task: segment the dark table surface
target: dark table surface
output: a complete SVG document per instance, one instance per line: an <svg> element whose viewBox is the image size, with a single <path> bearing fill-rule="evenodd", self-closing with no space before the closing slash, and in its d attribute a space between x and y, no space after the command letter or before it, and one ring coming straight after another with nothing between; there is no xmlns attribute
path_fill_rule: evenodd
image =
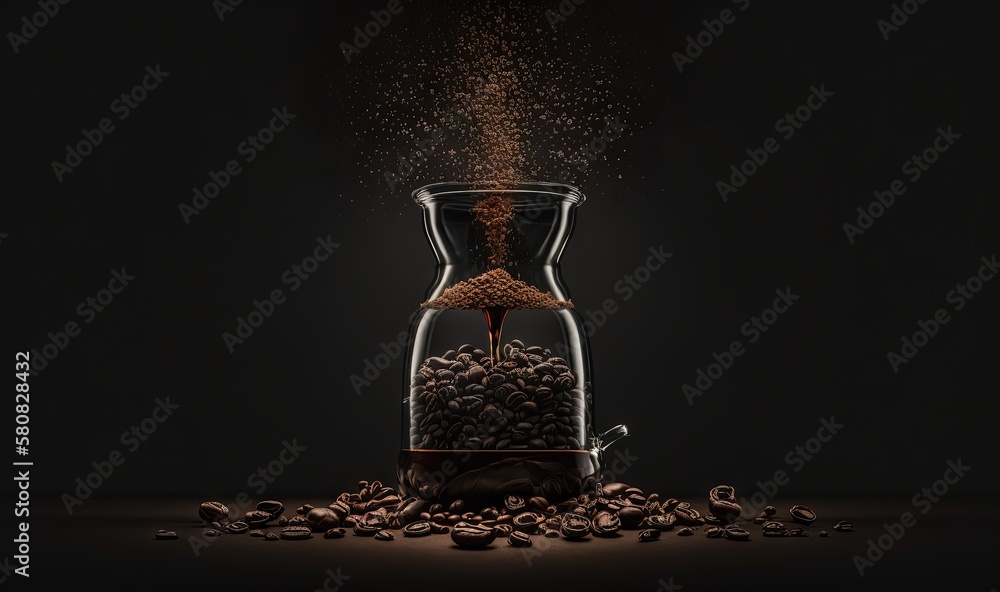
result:
<svg viewBox="0 0 1000 592"><path fill-rule="evenodd" d="M427 589L432 590L637 590L642 591L673 590L964 590L989 592L1000 586L1000 546L992 517L997 505L987 498L946 497L922 514L906 495L880 498L816 498L774 501L782 516L793 503L805 503L819 515L807 538L763 538L759 526L748 524L753 540L744 543L708 538L701 532L685 538L666 531L659 541L639 544L636 531L624 531L619 538L572 542L535 536L532 549L511 548L502 539L482 551L456 548L447 534L415 539L399 536L388 543L349 534L345 539L327 540L316 534L308 541L269 541L244 535L223 535L195 553L190 538L204 532L196 517L199 499L125 498L88 500L70 516L56 497L32 502L29 580L7 572L15 561L8 558L5 589L24 587L52 590L93 583L106 590L332 590L338 585L329 574L337 574L343 590ZM906 511L914 512L916 522L860 576L853 557L867 555L870 541L886 534L884 524L897 522ZM325 499L285 498L287 517L302 503L325 504ZM161 527L179 532L179 540L158 541L152 536ZM830 528L838 519L851 519L856 532L840 533ZM819 538L818 531L827 530L831 536Z"/></svg>

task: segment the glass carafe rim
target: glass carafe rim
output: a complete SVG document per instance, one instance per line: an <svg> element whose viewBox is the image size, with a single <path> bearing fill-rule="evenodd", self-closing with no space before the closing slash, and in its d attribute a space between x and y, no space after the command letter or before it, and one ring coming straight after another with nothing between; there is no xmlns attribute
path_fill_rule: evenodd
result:
<svg viewBox="0 0 1000 592"><path fill-rule="evenodd" d="M478 184L451 182L441 182L426 185L415 190L412 194L414 201L422 206L433 202L446 201L475 203L485 194L509 194L514 196L525 195L537 195L541 194L553 196L553 203L564 201L577 206L583 203L586 199L585 195L576 187L571 185L551 182L526 182L507 185L502 188L491 188Z"/></svg>

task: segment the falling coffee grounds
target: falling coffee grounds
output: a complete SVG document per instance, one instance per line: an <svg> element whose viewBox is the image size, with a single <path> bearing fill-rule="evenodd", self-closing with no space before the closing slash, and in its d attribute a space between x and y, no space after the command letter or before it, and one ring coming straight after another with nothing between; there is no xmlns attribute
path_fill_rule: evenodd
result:
<svg viewBox="0 0 1000 592"><path fill-rule="evenodd" d="M509 233L509 224L513 217L514 206L510 197L506 195L493 195L479 201L472 209L474 219L484 227L487 245L489 252L488 263L491 268L499 268L504 267L507 261L508 250L506 240Z"/></svg>

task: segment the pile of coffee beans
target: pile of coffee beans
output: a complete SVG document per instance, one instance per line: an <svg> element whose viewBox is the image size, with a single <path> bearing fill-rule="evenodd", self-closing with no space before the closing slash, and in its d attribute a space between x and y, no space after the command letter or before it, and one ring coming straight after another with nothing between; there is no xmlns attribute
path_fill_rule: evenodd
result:
<svg viewBox="0 0 1000 592"><path fill-rule="evenodd" d="M468 508L463 500L453 500L447 505L413 497L400 497L394 489L376 481L359 481L357 492L344 492L326 507L303 504L290 519L284 516L284 504L274 500L263 501L243 516L231 516L228 508L220 502L204 502L199 509L199 517L208 529L202 534L211 536L250 534L263 540L307 540L320 533L324 539L345 538L349 529L354 535L386 542L394 541L398 529L406 539L448 534L455 545L462 548L480 548L490 546L499 538L509 547L532 547L534 535L572 540L621 537L624 531L638 531L633 537L639 542L647 543L659 540L663 532L675 530L677 536L692 536L703 527L705 537L744 542L752 539L751 531L743 527L734 489L726 485L716 486L709 494L710 514L703 515L688 502L660 496L623 483L604 484L599 495L585 495L557 502L540 497L525 498L518 495L506 495L499 507ZM753 521L763 537L809 537L808 527L818 519L814 511L804 505L793 505L787 518L778 518L776 508L769 506ZM839 532L853 532L853 525L842 519L832 527ZM177 539L176 531L159 530L154 537L159 540ZM783 520L805 525L789 529ZM829 532L821 530L819 537L829 537ZM266 529L278 527L280 535ZM252 532L249 527L251 520L257 526Z"/></svg>
<svg viewBox="0 0 1000 592"><path fill-rule="evenodd" d="M534 449L581 450L590 444L592 399L588 384L582 383L564 359L539 346L527 347L518 339L503 346L504 361L494 365L486 352L469 344L425 360L411 382L410 403L411 408L410 441L414 449L467 449L471 450Z"/></svg>

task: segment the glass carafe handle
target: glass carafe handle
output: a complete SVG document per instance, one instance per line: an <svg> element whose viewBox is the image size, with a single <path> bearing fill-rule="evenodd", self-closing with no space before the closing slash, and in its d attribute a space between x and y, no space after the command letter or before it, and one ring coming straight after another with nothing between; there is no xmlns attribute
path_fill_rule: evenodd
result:
<svg viewBox="0 0 1000 592"><path fill-rule="evenodd" d="M615 442L629 435L628 428L624 425L617 425L612 428L592 438L592 446L590 453L598 469L596 480L596 492L598 497L603 497L604 473L603 466L603 461L604 451Z"/></svg>

